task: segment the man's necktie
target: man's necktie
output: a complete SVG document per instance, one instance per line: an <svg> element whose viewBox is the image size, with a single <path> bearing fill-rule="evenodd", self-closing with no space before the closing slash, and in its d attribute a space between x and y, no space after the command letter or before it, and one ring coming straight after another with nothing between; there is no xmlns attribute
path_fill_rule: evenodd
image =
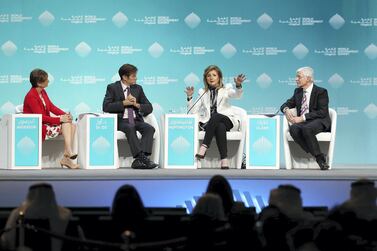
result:
<svg viewBox="0 0 377 251"><path fill-rule="evenodd" d="M308 110L307 97L306 93L308 92L304 91L302 100L301 105L300 115L304 115Z"/></svg>
<svg viewBox="0 0 377 251"><path fill-rule="evenodd" d="M127 107L126 110L127 108L128 120L130 125L134 125L135 124L134 120L134 116L133 115L134 111L132 107ZM130 87L127 87L126 90L127 94L126 92L127 96L131 94L130 91Z"/></svg>

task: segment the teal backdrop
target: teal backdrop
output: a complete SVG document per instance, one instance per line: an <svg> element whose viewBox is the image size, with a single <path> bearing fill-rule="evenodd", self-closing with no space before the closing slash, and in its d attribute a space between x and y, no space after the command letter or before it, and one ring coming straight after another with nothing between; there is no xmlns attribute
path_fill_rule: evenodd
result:
<svg viewBox="0 0 377 251"><path fill-rule="evenodd" d="M316 83L328 89L331 105L338 113L338 124L334 160L335 164L365 165L377 167L377 5L375 0L234 0L230 1L220 0L83 0L79 1L67 0L0 0L0 115L14 112L15 106L23 103L24 96L30 87L28 76L31 70L38 67L46 70L50 76L50 85L46 91L56 105L75 115L84 112L101 112L106 85L118 79L117 70L123 63L131 63L139 67L138 80L152 103L157 117L165 113L180 113L186 110L185 86L193 85L197 91L202 85L203 68L211 64L217 64L223 71L226 82L230 82L237 73L246 73L247 81L244 85L244 97L233 103L247 110L249 114L272 113L292 94L295 87L295 69L304 66L314 67Z"/></svg>

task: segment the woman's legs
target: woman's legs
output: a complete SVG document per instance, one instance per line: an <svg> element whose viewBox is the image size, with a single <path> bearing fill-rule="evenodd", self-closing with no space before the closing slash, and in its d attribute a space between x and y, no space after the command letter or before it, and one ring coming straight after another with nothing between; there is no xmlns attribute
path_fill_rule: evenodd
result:
<svg viewBox="0 0 377 251"><path fill-rule="evenodd" d="M224 123L220 122L217 127L215 131L215 134L217 146L220 154L220 158L222 159L226 159L227 157L227 148L226 127Z"/></svg>
<svg viewBox="0 0 377 251"><path fill-rule="evenodd" d="M208 147L209 147L214 136L216 136L216 139L221 158L222 159L226 158L227 156L226 131L229 131L233 126L233 125L230 119L226 116L225 115L216 113L212 115L206 126L206 129L204 138L203 143L199 150L199 155L204 155Z"/></svg>
<svg viewBox="0 0 377 251"><path fill-rule="evenodd" d="M75 169L79 168L79 165L72 162L72 159L75 159L77 156L77 154L74 154L72 150L74 138L74 136L76 129L76 125L75 125L71 123L63 123L62 126L62 132L64 139L65 147L64 152L64 156L60 162L61 167L65 166L71 169Z"/></svg>
<svg viewBox="0 0 377 251"><path fill-rule="evenodd" d="M65 146L64 153L64 154L68 156L72 156L73 154L72 147L74 136L76 130L76 126L74 124L70 123L62 123L62 132L64 139Z"/></svg>

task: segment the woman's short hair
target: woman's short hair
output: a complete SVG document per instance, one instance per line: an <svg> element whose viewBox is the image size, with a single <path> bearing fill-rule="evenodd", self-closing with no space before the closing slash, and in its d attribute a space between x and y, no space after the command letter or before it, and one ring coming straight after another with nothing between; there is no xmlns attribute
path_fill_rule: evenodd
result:
<svg viewBox="0 0 377 251"><path fill-rule="evenodd" d="M34 87L38 87L38 83L40 83L46 81L48 78L48 73L46 71L36 68L38 69L34 69L30 74L30 82L33 88Z"/></svg>
<svg viewBox="0 0 377 251"><path fill-rule="evenodd" d="M206 92L209 88L209 85L207 81L206 77L209 72L213 70L216 71L219 77L219 84L218 88L222 88L224 86L223 81L223 75L221 70L218 66L214 65L209 65L204 71L203 75L203 79Z"/></svg>
<svg viewBox="0 0 377 251"><path fill-rule="evenodd" d="M128 77L132 74L136 73L138 70L136 66L129 64L126 64L122 65L119 69L118 73L119 73L120 78L121 80L123 75L124 77L124 75Z"/></svg>

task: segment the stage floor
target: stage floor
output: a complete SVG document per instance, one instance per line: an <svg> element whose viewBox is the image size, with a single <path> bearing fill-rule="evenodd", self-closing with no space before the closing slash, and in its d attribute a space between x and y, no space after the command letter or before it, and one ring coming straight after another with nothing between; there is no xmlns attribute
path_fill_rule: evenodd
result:
<svg viewBox="0 0 377 251"><path fill-rule="evenodd" d="M247 169L231 169L227 170L215 169L182 169L184 170L164 169L160 168L151 170L136 170L128 168L124 169L108 170L73 170L58 168L51 168L39 170L0 170L0 181L39 181L88 180L140 180L160 179L164 180L189 179L208 179L214 175L219 174L231 179L248 179L253 180L257 179L282 180L354 180L362 178L367 178L373 180L377 180L377 166L337 166L332 169L327 171L317 170L310 170L294 169L288 170L284 169L274 170L265 170L257 169L253 170Z"/></svg>
<svg viewBox="0 0 377 251"><path fill-rule="evenodd" d="M38 170L0 170L0 207L16 207L25 199L29 186L35 183L46 182L52 184L59 204L68 207L111 207L113 197L118 188L125 184L134 185L139 192L146 206L151 207L185 207L190 213L199 197L205 192L210 178L217 174L225 176L229 181L232 187L235 200L244 202L246 206L254 206L258 212L268 204L268 198L271 190L282 184L291 184L299 188L305 206L323 206L332 207L346 200L349 196L351 183L355 180L362 178L373 179L377 185L377 166L337 166L330 170L325 171L317 170L241 170L232 169L228 170L214 169L180 170L165 169L143 170L124 169L110 170L72 170L59 168Z"/></svg>

